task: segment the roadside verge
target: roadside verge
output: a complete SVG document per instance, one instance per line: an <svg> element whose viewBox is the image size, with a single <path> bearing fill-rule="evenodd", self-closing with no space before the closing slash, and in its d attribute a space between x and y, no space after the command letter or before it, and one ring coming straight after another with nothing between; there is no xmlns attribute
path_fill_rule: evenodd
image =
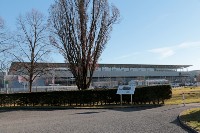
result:
<svg viewBox="0 0 200 133"><path fill-rule="evenodd" d="M182 111L178 116L178 120L181 125L193 133L200 133L200 131L198 131L194 128L188 125L185 121L184 119L183 121L182 115L183 117L183 113L184 113L189 110L185 110L186 111ZM191 116L191 114L187 114L187 116L191 117L195 117L193 116ZM192 109L188 109L190 110ZM190 121L189 119L188 121ZM195 109L195 108L194 107L194 109Z"/></svg>

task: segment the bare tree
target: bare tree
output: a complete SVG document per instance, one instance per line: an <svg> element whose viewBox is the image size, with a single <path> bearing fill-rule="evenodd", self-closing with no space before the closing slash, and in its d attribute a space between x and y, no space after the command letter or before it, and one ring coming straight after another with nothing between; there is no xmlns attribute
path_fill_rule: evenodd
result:
<svg viewBox="0 0 200 133"><path fill-rule="evenodd" d="M5 27L5 23L3 19L0 17L0 50L1 48L0 52L4 51L2 50L3 48L2 49L2 44L7 40L6 37Z"/></svg>
<svg viewBox="0 0 200 133"><path fill-rule="evenodd" d="M32 85L35 78L42 75L48 66L40 63L42 62L46 62L50 51L48 44L48 38L47 29L48 25L46 23L45 16L44 18L43 14L38 11L34 10L32 10L32 11L23 16L19 16L18 20L17 18L18 33L16 37L16 45L15 49L12 53L16 62L16 69L17 73L23 76L28 82L29 90L31 93L32 89Z"/></svg>
<svg viewBox="0 0 200 133"><path fill-rule="evenodd" d="M114 6L109 4L107 0L56 0L54 4L50 7L50 15L49 20L52 26L52 34L50 37L51 44L58 48L61 53L69 64L69 68L75 78L76 84L79 90L89 88L96 65L100 56L104 49L107 42L110 37L110 33L112 29L113 24L115 24L119 17L119 10Z"/></svg>
<svg viewBox="0 0 200 133"><path fill-rule="evenodd" d="M6 50L4 44L6 40L6 39L5 24L3 19L0 17L0 50L1 56L5 50ZM0 69L0 70L4 70L5 68L5 67L4 63L5 59L1 57L0 62L0 66L1 64Z"/></svg>
<svg viewBox="0 0 200 133"><path fill-rule="evenodd" d="M13 48L13 46L11 42L12 35L9 32L7 28L4 20L0 17L0 57L1 55L0 60L0 71L2 72L6 71L7 67L8 69L9 62L8 58L9 58L6 53L12 48Z"/></svg>

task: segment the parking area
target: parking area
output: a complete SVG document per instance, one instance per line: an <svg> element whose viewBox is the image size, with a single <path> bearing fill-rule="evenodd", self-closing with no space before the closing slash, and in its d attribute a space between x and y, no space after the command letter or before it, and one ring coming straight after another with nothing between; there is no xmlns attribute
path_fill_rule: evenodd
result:
<svg viewBox="0 0 200 133"><path fill-rule="evenodd" d="M10 111L0 110L0 132L3 133L134 133L145 133L149 132L156 133L185 133L189 132L181 127L177 119L178 114L185 109L190 108L195 106L199 106L199 104L191 104L184 106L180 105L153 107L126 108L102 109L76 109L54 110L40 110L16 110Z"/></svg>

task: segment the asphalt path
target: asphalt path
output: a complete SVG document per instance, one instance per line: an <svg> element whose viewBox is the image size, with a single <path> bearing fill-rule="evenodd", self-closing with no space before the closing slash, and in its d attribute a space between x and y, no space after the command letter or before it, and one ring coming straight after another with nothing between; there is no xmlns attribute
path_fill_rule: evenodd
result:
<svg viewBox="0 0 200 133"><path fill-rule="evenodd" d="M20 110L14 110L10 111L6 110L0 110L0 133L185 133L190 132L181 127L177 119L178 114L184 110L194 107L200 107L200 104L189 104L185 106L181 105L177 105L156 107L149 107L127 108L99 109L76 109L54 110Z"/></svg>

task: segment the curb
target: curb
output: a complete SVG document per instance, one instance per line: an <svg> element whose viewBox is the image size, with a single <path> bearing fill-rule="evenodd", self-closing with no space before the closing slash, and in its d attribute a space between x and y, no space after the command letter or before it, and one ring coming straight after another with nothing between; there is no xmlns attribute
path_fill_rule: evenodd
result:
<svg viewBox="0 0 200 133"><path fill-rule="evenodd" d="M152 107L159 107L163 105L142 105L132 106L128 106L124 105L126 106L107 106L91 107L87 106L83 107L76 107L78 106L71 107L67 107L51 106L39 106L31 107L33 106L27 107L0 107L0 112L3 111L19 110L58 110L73 109L116 109L131 108L141 108L145 107L143 108Z"/></svg>
<svg viewBox="0 0 200 133"><path fill-rule="evenodd" d="M181 126L185 128L193 133L199 133L199 132L185 124L182 120L181 122L180 113L177 118Z"/></svg>

